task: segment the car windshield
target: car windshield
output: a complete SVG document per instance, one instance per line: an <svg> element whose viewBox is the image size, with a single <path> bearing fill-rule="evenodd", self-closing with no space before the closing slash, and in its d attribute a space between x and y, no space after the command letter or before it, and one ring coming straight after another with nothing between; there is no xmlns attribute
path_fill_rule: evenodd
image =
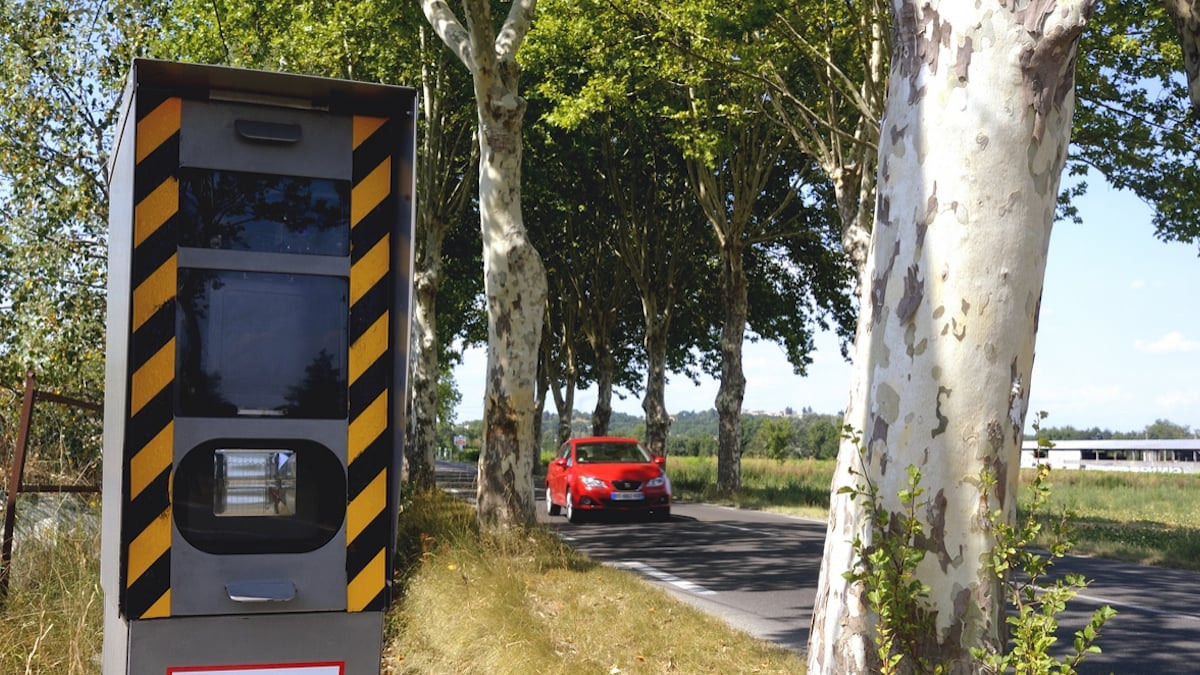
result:
<svg viewBox="0 0 1200 675"><path fill-rule="evenodd" d="M580 444L576 448L576 458L581 463L642 463L651 461L649 455L638 443L622 442L603 442L599 443Z"/></svg>

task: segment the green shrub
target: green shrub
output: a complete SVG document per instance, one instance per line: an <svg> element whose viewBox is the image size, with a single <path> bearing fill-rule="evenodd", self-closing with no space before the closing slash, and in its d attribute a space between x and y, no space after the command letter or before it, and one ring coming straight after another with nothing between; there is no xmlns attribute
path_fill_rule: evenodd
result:
<svg viewBox="0 0 1200 675"><path fill-rule="evenodd" d="M1094 612L1087 626L1075 633L1070 652L1059 660L1049 653L1057 641L1058 616L1088 582L1076 573L1053 579L1047 576L1054 560L1063 557L1073 546L1067 511L1052 519L1048 531L1043 525L1051 493L1048 465L1040 465L1030 485L1023 518L1016 524L1009 524L1002 509L990 512L987 518L995 539L988 567L1000 582L1011 609L1006 620L1010 639L1001 647L971 647L971 655L982 663L986 673L1053 674L1071 675L1088 654L1100 651L1096 643L1101 627L1117 613L1107 604ZM922 657L922 645L933 631L934 612L928 601L929 589L915 574L924 556L924 529L916 515L927 508L919 469L909 465L907 485L898 495L902 510L892 513L883 508L876 486L862 473L851 470L862 481L856 486L839 488L839 494L849 494L865 507L870 530L869 545L859 536L851 543L858 563L843 576L853 584L862 584L867 606L876 619L874 640L880 673L945 673L947 664L933 663ZM986 494L996 490L996 477L985 470L980 477L980 489ZM1034 547L1040 541L1046 541L1048 536L1048 552Z"/></svg>

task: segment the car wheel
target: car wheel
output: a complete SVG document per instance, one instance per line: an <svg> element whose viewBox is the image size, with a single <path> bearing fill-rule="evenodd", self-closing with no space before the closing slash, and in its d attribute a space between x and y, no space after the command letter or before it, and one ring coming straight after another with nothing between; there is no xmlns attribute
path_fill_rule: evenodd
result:
<svg viewBox="0 0 1200 675"><path fill-rule="evenodd" d="M565 507L567 520L571 523L578 523L582 521L583 517L583 513L575 508L572 495L568 489L565 496Z"/></svg>
<svg viewBox="0 0 1200 675"><path fill-rule="evenodd" d="M547 486L545 493L545 497L547 512L548 516L558 516L560 513L560 506L556 504L552 501L551 492L550 488Z"/></svg>

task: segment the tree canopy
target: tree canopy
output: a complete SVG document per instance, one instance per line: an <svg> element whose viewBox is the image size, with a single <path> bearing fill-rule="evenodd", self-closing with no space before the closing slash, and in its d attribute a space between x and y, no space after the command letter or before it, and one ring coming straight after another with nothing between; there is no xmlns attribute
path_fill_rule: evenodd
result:
<svg viewBox="0 0 1200 675"><path fill-rule="evenodd" d="M793 367L804 370L812 330L824 326L846 329L852 309L843 297L802 281L846 277L827 254L870 206L882 92L880 75L891 49L887 10L878 3L843 6L775 1L651 3L543 2L521 60L533 139L528 145L537 185L526 194L532 238L549 251L559 307L548 314L559 344L574 344L578 384L611 381L618 392L640 395L669 374L719 373L717 234L703 224L721 209L703 210L698 187L732 167L732 121L767 121L773 140L787 139L776 178L762 192L777 204L792 189L791 223L808 234L771 242L750 235L745 257L749 336L783 343ZM31 366L47 386L86 395L102 388L106 161L120 90L132 56L145 55L415 85L423 81L420 33L425 20L414 3L172 0L152 3L12 0L2 8L5 109L0 115L0 248L3 252L0 373L14 387ZM1081 38L1076 79L1078 96L1068 169L1082 180L1066 183L1059 214L1070 218L1086 170L1152 204L1158 237L1200 243L1200 141L1182 70L1192 51L1167 6L1154 0L1104 3ZM483 337L477 201L466 198L450 220L442 252L438 348L442 359L454 359L456 345ZM457 72L433 84L459 116L470 97L467 73ZM651 432L666 440L669 402L656 392ZM724 208L733 184L711 183L703 190ZM445 194L419 209L428 214L452 200ZM448 185L461 184L462 171L447 163ZM643 274L643 289L617 291ZM580 322L565 343L568 315ZM456 133L473 131L472 114Z"/></svg>

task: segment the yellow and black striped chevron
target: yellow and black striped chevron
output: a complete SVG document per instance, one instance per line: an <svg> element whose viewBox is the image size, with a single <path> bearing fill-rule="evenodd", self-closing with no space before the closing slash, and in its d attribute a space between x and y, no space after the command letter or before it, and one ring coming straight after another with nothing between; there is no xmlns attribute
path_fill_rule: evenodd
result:
<svg viewBox="0 0 1200 675"><path fill-rule="evenodd" d="M179 191L178 178L181 108L180 98L146 95L138 99L134 180L134 229L132 261L127 434L125 439L121 551L122 612L132 620L170 616L171 508L169 490L173 449L173 392L175 376L175 311Z"/></svg>
<svg viewBox="0 0 1200 675"><path fill-rule="evenodd" d="M353 121L353 147L351 209L351 250L349 340L349 369L348 500L346 523L347 610L353 612L383 610L389 602L390 546L390 521L388 504L392 502L389 472L394 434L389 386L393 370L389 310L393 302L391 276L392 245L390 233L394 222L393 123L387 118L356 116Z"/></svg>

